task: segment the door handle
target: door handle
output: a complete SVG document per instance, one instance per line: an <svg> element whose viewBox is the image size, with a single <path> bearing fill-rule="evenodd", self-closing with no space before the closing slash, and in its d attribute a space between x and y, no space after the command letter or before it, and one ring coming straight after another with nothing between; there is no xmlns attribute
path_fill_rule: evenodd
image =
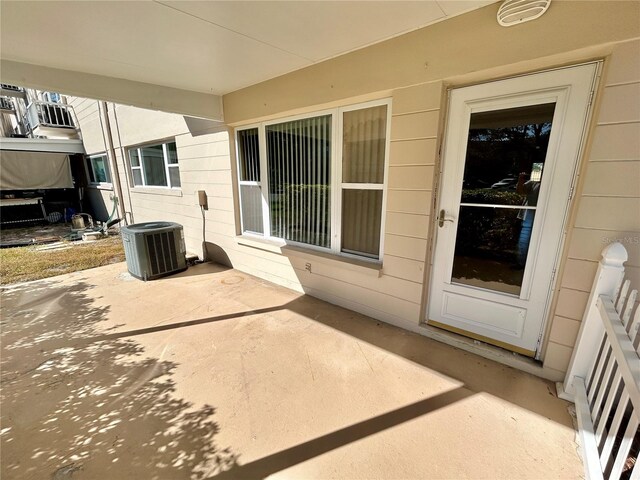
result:
<svg viewBox="0 0 640 480"><path fill-rule="evenodd" d="M447 217L444 209L443 209L439 211L438 222L439 227L443 227L444 223L447 222L454 222L454 219L451 217Z"/></svg>

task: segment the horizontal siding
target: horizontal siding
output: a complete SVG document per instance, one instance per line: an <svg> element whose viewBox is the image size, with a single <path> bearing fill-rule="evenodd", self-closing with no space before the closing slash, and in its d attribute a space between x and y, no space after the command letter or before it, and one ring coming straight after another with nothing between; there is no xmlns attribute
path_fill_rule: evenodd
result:
<svg viewBox="0 0 640 480"><path fill-rule="evenodd" d="M636 161L640 160L640 123L636 122L627 123L608 125L599 125L596 129L590 154L590 161L593 163L600 161L612 161L627 160Z"/></svg>
<svg viewBox="0 0 640 480"><path fill-rule="evenodd" d="M393 212L428 215L430 213L433 200L433 193L431 189L418 191L419 190L408 190L388 189L387 200L387 212Z"/></svg>
<svg viewBox="0 0 640 480"><path fill-rule="evenodd" d="M640 101L630 101L630 99L640 99L640 81L636 81L635 83L618 85L607 85L604 90L604 95L598 120L599 124L640 122Z"/></svg>
<svg viewBox="0 0 640 480"><path fill-rule="evenodd" d="M549 341L545 357L544 364L545 367L563 372L565 371L569 363L573 349L567 346L559 344L553 341Z"/></svg>
<svg viewBox="0 0 640 480"><path fill-rule="evenodd" d="M561 286L575 290L579 290L585 292L590 292L597 269L597 262L569 258L566 264Z"/></svg>
<svg viewBox="0 0 640 480"><path fill-rule="evenodd" d="M411 165L435 165L436 159L437 143L437 139L433 138L431 139L421 139L405 141L395 141L391 142L390 151L390 166Z"/></svg>
<svg viewBox="0 0 640 480"><path fill-rule="evenodd" d="M549 340L544 361L546 367L561 371L566 370L603 248L612 241L621 241L629 253L629 260L626 264L627 275L636 287L640 287L640 101L640 40L616 46L609 62L590 152L583 170L577 203L577 214L569 232L569 238L554 315L549 334Z"/></svg>
<svg viewBox="0 0 640 480"><path fill-rule="evenodd" d="M434 178L434 166L389 166L389 176L388 185L389 189L432 190Z"/></svg>
<svg viewBox="0 0 640 480"><path fill-rule="evenodd" d="M443 87L441 81L432 83L414 86L395 90L393 94L393 115L412 113L430 110L436 110L440 108Z"/></svg>
<svg viewBox="0 0 640 480"><path fill-rule="evenodd" d="M583 196L610 196L619 197L640 198L640 161L611 161L607 162L594 162L590 164L585 180L583 191Z"/></svg>
<svg viewBox="0 0 640 480"><path fill-rule="evenodd" d="M385 253L399 257L413 260L424 261L426 256L427 246L427 241L423 239L389 234L385 234Z"/></svg>
<svg viewBox="0 0 640 480"><path fill-rule="evenodd" d="M620 230L593 229L585 228L574 228L572 234L568 252L569 258L583 260L590 260L596 262L601 258L601 252L606 245L614 241L620 241L628 251L629 259L626 265L629 266L640 267L640 235L636 232Z"/></svg>
<svg viewBox="0 0 640 480"><path fill-rule="evenodd" d="M418 215L406 213L388 212L387 214L386 233L407 237L411 237L426 240L429 232L429 217L425 215Z"/></svg>
<svg viewBox="0 0 640 480"><path fill-rule="evenodd" d="M553 324L550 335L550 341L567 347L572 348L576 341L580 325L580 322L572 319L556 316L553 320Z"/></svg>
<svg viewBox="0 0 640 480"><path fill-rule="evenodd" d="M555 313L557 315L572 319L581 321L584 313L589 295L589 292L562 287L560 290L556 306Z"/></svg>
<svg viewBox="0 0 640 480"><path fill-rule="evenodd" d="M435 138L437 134L438 129L439 111L434 111L422 112L393 116L391 127L391 141L427 138Z"/></svg>
<svg viewBox="0 0 640 480"><path fill-rule="evenodd" d="M640 212L640 198L618 198L613 196L615 190L611 191L612 196L583 196L580 200L580 204L577 217L575 223L575 227L614 230L637 231L640 227L640 215L635 215L634 213Z"/></svg>
<svg viewBox="0 0 640 480"><path fill-rule="evenodd" d="M133 211L136 222L159 220L174 221L183 225L187 250L200 254L203 238L222 249L234 267L267 280L397 324L418 326L423 292L424 263L430 222L428 214L432 200L433 167L435 163L436 141L432 139L401 141L402 146L392 148L398 164L389 168L389 182L395 182L400 191L389 190L387 221L385 232L384 268L379 276L363 267L341 267L340 263L309 253L286 254L243 245L236 236L236 216L234 212L233 161L230 155L228 132L214 133L196 136L185 130L182 117L174 118L155 112L139 112L131 107L117 106L117 117L122 143L116 138L116 157L123 181L128 173L128 162L123 159L123 150L132 145L173 137L177 145L181 184L181 195L175 195L161 189L132 189L127 207ZM411 106L410 95L394 104L415 112L439 105L439 89L415 96L416 104ZM428 112L427 116L418 114L413 118L421 122L422 137L433 135L435 130L427 121L435 112ZM204 233L202 216L197 197L197 190L206 190L210 207L205 212ZM416 134L416 126L409 122L402 121L394 127L405 137ZM145 129L140 123L143 119L145 123L164 122L165 126ZM304 269L307 263L312 263L312 274ZM123 133L134 125L138 124L135 131Z"/></svg>
<svg viewBox="0 0 640 480"><path fill-rule="evenodd" d="M425 273L425 263L421 260L414 260L396 256L388 253L385 253L383 268L383 274L393 276L398 278L405 279L415 282L423 282Z"/></svg>

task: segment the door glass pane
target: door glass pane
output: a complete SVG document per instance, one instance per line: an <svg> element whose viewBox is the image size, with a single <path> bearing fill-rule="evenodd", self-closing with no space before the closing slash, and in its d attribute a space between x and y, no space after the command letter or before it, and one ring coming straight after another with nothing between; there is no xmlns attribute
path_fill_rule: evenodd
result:
<svg viewBox="0 0 640 480"><path fill-rule="evenodd" d="M550 135L555 103L513 108L472 114L468 138L461 202L478 204L523 205L536 206L537 196L544 171L544 164Z"/></svg>
<svg viewBox="0 0 640 480"><path fill-rule="evenodd" d="M343 157L342 162L343 174L342 183L383 183L384 176L385 147L387 116L387 105L382 105L374 107L345 112L343 116Z"/></svg>
<svg viewBox="0 0 640 480"><path fill-rule="evenodd" d="M460 210L457 233L452 278L453 283L464 284L516 295L520 294L535 214L535 209L516 209L462 206Z"/></svg>
<svg viewBox="0 0 640 480"><path fill-rule="evenodd" d="M331 115L327 115L265 126L270 193L271 235L291 241L326 247L331 246L330 228Z"/></svg>
<svg viewBox="0 0 640 480"><path fill-rule="evenodd" d="M452 276L452 282L516 295L520 295L540 188L545 171L545 164L555 104L545 104L471 114L461 199Z"/></svg>
<svg viewBox="0 0 640 480"><path fill-rule="evenodd" d="M381 226L382 204L383 190L362 190L344 189L342 197L342 252L353 253L375 258L379 258Z"/></svg>

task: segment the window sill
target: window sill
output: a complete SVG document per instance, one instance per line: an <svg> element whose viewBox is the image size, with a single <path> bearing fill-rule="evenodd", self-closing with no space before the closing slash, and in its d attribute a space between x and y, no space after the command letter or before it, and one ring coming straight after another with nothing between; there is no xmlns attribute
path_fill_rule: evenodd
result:
<svg viewBox="0 0 640 480"><path fill-rule="evenodd" d="M181 189L174 188L158 187L133 187L130 191L137 194L145 194L158 195L171 196L182 197L183 195Z"/></svg>
<svg viewBox="0 0 640 480"><path fill-rule="evenodd" d="M295 245L290 245L282 240L269 240L254 236L243 235L236 238L239 245L241 245L283 255L287 257L294 256L312 261L317 261L331 265L335 267L350 270L367 275L378 277L382 276L382 262L375 260L369 260L357 258L350 256L316 250L311 248L306 248Z"/></svg>

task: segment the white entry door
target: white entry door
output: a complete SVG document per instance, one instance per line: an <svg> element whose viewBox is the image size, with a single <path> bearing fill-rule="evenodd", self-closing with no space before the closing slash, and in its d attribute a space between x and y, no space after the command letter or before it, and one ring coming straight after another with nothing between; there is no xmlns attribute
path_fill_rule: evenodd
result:
<svg viewBox="0 0 640 480"><path fill-rule="evenodd" d="M568 205L574 172L580 151L598 64L593 63L451 90L440 182L440 195L427 317L429 323L531 356L535 356L546 313Z"/></svg>

